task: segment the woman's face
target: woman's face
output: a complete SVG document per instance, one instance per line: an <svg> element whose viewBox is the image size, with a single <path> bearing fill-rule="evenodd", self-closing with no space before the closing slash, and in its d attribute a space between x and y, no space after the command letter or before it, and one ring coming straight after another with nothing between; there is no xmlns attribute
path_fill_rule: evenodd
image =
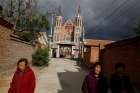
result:
<svg viewBox="0 0 140 93"><path fill-rule="evenodd" d="M123 75L125 73L125 69L123 67L119 67L118 69L117 67L117 72L119 75Z"/></svg>
<svg viewBox="0 0 140 93"><path fill-rule="evenodd" d="M24 61L22 62L20 62L18 66L18 67L20 71L24 71L26 67L26 65Z"/></svg>
<svg viewBox="0 0 140 93"><path fill-rule="evenodd" d="M99 65L98 64L95 68L94 73L95 71L95 74L99 75L101 71L101 66Z"/></svg>

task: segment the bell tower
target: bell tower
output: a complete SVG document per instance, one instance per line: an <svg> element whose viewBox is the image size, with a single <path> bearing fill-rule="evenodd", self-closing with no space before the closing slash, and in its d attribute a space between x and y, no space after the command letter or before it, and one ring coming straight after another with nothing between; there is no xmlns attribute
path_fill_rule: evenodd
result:
<svg viewBox="0 0 140 93"><path fill-rule="evenodd" d="M63 24L62 20L63 22L62 12L61 11L61 7L59 7L57 13L56 11L55 22L54 30L53 37L53 41L56 42L60 42L62 38L62 35L61 37L62 34L61 35L62 31L63 25L61 24Z"/></svg>
<svg viewBox="0 0 140 93"><path fill-rule="evenodd" d="M58 15L60 16L56 16L56 21L55 26L58 27L62 27L62 16Z"/></svg>
<svg viewBox="0 0 140 93"><path fill-rule="evenodd" d="M83 23L83 19L81 15L79 14L81 14L81 10L80 5L79 5L76 11L75 27L74 36L74 41L75 43L79 43L80 42L80 38L82 34Z"/></svg>
<svg viewBox="0 0 140 93"><path fill-rule="evenodd" d="M82 17L80 14L81 12L80 4L76 12L76 26L78 27L82 27L83 22Z"/></svg>
<svg viewBox="0 0 140 93"><path fill-rule="evenodd" d="M61 29L62 27L62 13L61 6L59 6L56 18L55 19L55 23L56 31L59 31L63 29Z"/></svg>

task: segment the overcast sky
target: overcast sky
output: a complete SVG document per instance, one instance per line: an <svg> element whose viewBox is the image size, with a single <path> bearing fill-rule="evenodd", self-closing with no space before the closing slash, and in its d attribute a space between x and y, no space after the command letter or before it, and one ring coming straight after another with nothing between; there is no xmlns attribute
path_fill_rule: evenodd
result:
<svg viewBox="0 0 140 93"><path fill-rule="evenodd" d="M140 0L38 0L38 4L40 11L44 13L51 9L58 8L60 5L62 8L63 18L65 19L69 18L74 19L76 10L79 4L81 7L81 15L83 16L84 20L84 25L87 39L88 38L93 38L108 39L117 40L133 37L135 34L132 28L133 28L136 23L140 18Z"/></svg>

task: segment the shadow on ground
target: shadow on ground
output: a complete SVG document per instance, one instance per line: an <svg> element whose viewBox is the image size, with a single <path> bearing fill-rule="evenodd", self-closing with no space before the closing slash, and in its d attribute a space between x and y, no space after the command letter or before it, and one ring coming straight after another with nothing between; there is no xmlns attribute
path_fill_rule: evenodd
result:
<svg viewBox="0 0 140 93"><path fill-rule="evenodd" d="M77 68L78 71L76 72L68 71L66 70L65 72L57 73L59 80L59 81L61 85L61 86L62 89L60 91L59 89L57 93L81 93L81 89L82 83L84 79L85 75L85 73L82 69L81 71L81 68Z"/></svg>

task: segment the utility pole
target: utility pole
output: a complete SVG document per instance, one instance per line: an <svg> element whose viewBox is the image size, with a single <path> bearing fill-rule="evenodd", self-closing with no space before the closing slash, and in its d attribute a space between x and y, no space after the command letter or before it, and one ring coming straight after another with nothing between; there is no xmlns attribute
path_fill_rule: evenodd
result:
<svg viewBox="0 0 140 93"><path fill-rule="evenodd" d="M82 56L82 62L84 58L84 34L85 30L83 25L82 30L82 44L81 49L82 47L82 53L81 58Z"/></svg>
<svg viewBox="0 0 140 93"><path fill-rule="evenodd" d="M79 63L80 65L82 60L83 62L84 56L84 34L85 30L83 25L82 28L81 38L79 42Z"/></svg>
<svg viewBox="0 0 140 93"><path fill-rule="evenodd" d="M51 26L49 38L49 54L51 58L52 56L52 51L53 39L53 28L54 22L54 18L56 14L56 12L54 11L48 11L47 14L50 15L51 15Z"/></svg>

